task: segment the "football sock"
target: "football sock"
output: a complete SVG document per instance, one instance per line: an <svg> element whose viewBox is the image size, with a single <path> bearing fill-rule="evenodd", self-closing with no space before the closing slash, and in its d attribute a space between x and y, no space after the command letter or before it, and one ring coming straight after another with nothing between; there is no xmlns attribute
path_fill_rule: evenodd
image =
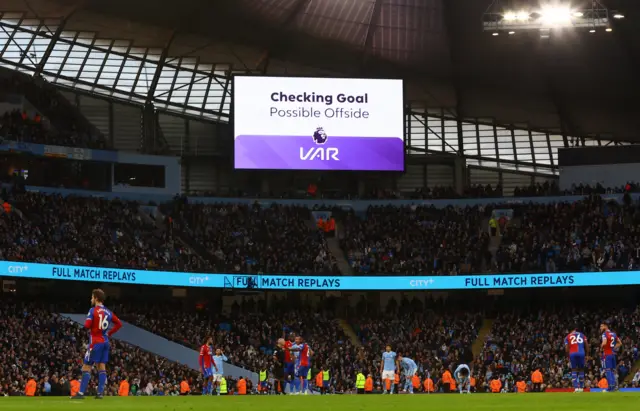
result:
<svg viewBox="0 0 640 411"><path fill-rule="evenodd" d="M107 374L105 370L101 370L103 371L99 371L98 393L98 395L102 395L103 394L107 379Z"/></svg>
<svg viewBox="0 0 640 411"><path fill-rule="evenodd" d="M90 381L91 376L90 372L82 372L82 377L80 389L78 393L82 396L86 391L88 387L88 385Z"/></svg>

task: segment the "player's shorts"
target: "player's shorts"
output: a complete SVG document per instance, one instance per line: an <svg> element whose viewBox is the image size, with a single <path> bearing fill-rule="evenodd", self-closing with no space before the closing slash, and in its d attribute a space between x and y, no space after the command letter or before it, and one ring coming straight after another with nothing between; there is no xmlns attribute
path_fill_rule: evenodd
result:
<svg viewBox="0 0 640 411"><path fill-rule="evenodd" d="M104 363L108 363L110 350L110 345L109 341L104 343L97 343L88 349L85 355L84 360L84 364L89 365L99 364Z"/></svg>
<svg viewBox="0 0 640 411"><path fill-rule="evenodd" d="M294 363L285 363L284 366L284 377L296 375L295 374L295 367Z"/></svg>
<svg viewBox="0 0 640 411"><path fill-rule="evenodd" d="M325 388L329 388L329 381L327 380L323 380L323 387Z"/></svg>
<svg viewBox="0 0 640 411"><path fill-rule="evenodd" d="M213 375L213 382L221 382L223 376L221 375L223 374L215 373Z"/></svg>
<svg viewBox="0 0 640 411"><path fill-rule="evenodd" d="M417 372L418 371L417 368L409 368L411 369L407 369L404 373L405 376L409 377L413 377Z"/></svg>
<svg viewBox="0 0 640 411"><path fill-rule="evenodd" d="M382 380L389 380L393 381L395 377L395 371L383 371L382 374Z"/></svg>
<svg viewBox="0 0 640 411"><path fill-rule="evenodd" d="M213 376L213 372L212 368L205 368L203 371L203 376L204 378L208 378Z"/></svg>
<svg viewBox="0 0 640 411"><path fill-rule="evenodd" d="M604 369L616 369L617 365L616 356L614 355L607 355L602 358L602 363L601 368Z"/></svg>
<svg viewBox="0 0 640 411"><path fill-rule="evenodd" d="M467 378L456 378L456 382L458 386L465 387L468 385L470 385L470 378L466 377Z"/></svg>
<svg viewBox="0 0 640 411"><path fill-rule="evenodd" d="M299 378L301 377L306 379L307 378L310 367L311 366L297 366L295 370L295 377Z"/></svg>
<svg viewBox="0 0 640 411"><path fill-rule="evenodd" d="M264 389L268 388L268 383L267 381L264 381L260 382L260 386L263 390Z"/></svg>
<svg viewBox="0 0 640 411"><path fill-rule="evenodd" d="M584 369L585 367L585 355L583 354L573 353L575 354L570 354L569 358L571 367L573 369Z"/></svg>

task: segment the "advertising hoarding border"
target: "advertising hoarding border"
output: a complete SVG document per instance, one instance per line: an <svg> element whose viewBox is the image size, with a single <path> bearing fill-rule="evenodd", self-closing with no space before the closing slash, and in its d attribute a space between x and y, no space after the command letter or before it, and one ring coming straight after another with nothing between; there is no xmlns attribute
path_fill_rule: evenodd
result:
<svg viewBox="0 0 640 411"><path fill-rule="evenodd" d="M592 272L490 275L440 276L315 276L273 275L189 273L82 266L59 265L5 261L0 261L0 277L35 279L83 281L106 283L186 287L269 290L344 291L359 291L464 290L511 289L567 287L602 286L640 285L640 271Z"/></svg>

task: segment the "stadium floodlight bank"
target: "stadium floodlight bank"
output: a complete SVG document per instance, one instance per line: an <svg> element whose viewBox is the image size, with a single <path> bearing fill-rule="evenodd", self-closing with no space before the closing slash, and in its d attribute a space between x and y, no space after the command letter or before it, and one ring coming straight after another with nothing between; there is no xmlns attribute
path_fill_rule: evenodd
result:
<svg viewBox="0 0 640 411"><path fill-rule="evenodd" d="M592 32L596 29L601 28L611 31L611 18L621 19L625 16L618 12L612 13L597 1L593 1L589 8L574 8L568 5L564 6L554 5L541 5L537 8L504 8L502 0L495 0L483 15L483 30L496 35L500 32L508 32L512 34L519 31L548 31L556 29L584 29Z"/></svg>

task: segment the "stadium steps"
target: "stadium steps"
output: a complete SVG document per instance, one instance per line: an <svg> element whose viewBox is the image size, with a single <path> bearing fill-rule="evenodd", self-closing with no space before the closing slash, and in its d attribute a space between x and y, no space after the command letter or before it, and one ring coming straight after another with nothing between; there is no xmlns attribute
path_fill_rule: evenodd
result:
<svg viewBox="0 0 640 411"><path fill-rule="evenodd" d="M493 319L484 318L482 325L479 330L478 335L472 346L472 352L475 359L482 353L487 336L490 334L494 321Z"/></svg>
<svg viewBox="0 0 640 411"><path fill-rule="evenodd" d="M337 265L342 275L349 276L353 276L354 273L345 256L344 252L340 246L339 241L336 237L327 238L327 243L329 250L332 255L336 260Z"/></svg>
<svg viewBox="0 0 640 411"><path fill-rule="evenodd" d="M203 261L207 259L213 261L214 257L203 248L205 247L198 247L194 240L193 242L190 238L180 227L180 222L174 220L174 224L172 232L172 240L181 244L192 252L192 254L196 256ZM160 232L165 232L167 228L166 216L163 213L160 208L155 208L155 210L144 209L140 206L139 213L145 216L144 218L153 221L153 222Z"/></svg>
<svg viewBox="0 0 640 411"><path fill-rule="evenodd" d="M489 219L490 218L486 217L482 219L480 226L480 234L484 232L489 232ZM487 265L485 257L481 258L480 270L483 272L488 272L491 267ZM492 252L493 258L495 258L495 252Z"/></svg>
<svg viewBox="0 0 640 411"><path fill-rule="evenodd" d="M488 248L492 255L495 262L495 259L496 253L499 248L501 243L502 237L498 235L499 236L494 237L490 237L489 248Z"/></svg>
<svg viewBox="0 0 640 411"><path fill-rule="evenodd" d="M343 319L339 319L338 321L337 319L338 324L345 334L349 339L355 347L361 347L362 345L357 335L351 326L347 321Z"/></svg>

